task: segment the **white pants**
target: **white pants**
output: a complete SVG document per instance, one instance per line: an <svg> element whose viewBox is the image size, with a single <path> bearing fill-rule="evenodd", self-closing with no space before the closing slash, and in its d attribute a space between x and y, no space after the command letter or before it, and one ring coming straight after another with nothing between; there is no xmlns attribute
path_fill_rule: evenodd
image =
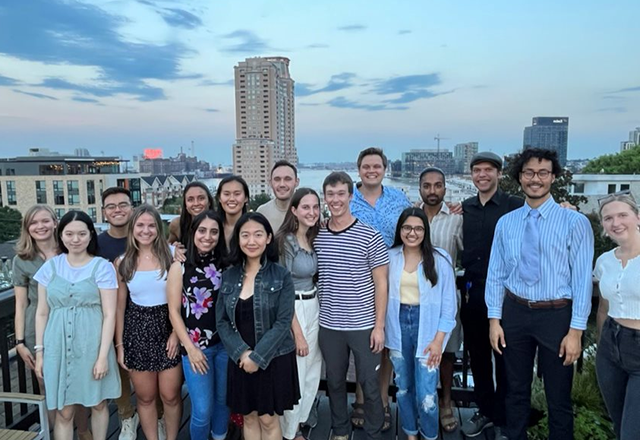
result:
<svg viewBox="0 0 640 440"><path fill-rule="evenodd" d="M319 387L322 363L322 357L318 343L319 319L319 306L317 296L312 299L295 299L295 314L309 347L309 353L306 357L296 356L301 400L292 410L287 410L280 419L282 434L286 439L293 439L298 429L299 425L307 420ZM295 291L297 295L311 292Z"/></svg>

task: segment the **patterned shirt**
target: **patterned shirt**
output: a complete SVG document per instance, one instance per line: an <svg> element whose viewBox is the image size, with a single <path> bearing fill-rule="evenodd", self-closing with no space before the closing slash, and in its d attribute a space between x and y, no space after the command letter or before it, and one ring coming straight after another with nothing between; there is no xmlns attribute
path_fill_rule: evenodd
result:
<svg viewBox="0 0 640 440"><path fill-rule="evenodd" d="M533 285L526 284L519 275L523 237L528 215L532 208L528 204L503 216L498 222L491 252L485 295L489 318L501 318L505 289L524 299L532 301L544 301L564 298L573 300L571 327L580 330L586 329L586 324L591 308L592 284L592 266L594 247L594 238L590 223L586 216L575 211L562 208L550 197L539 207L540 255L541 279Z"/></svg>
<svg viewBox="0 0 640 440"><path fill-rule="evenodd" d="M450 213L448 206L442 202L440 211L433 218L430 223L430 238L433 246L445 249L450 256L454 267L456 264L458 250L463 250L463 216ZM424 203L420 207L424 209Z"/></svg>
<svg viewBox="0 0 640 440"><path fill-rule="evenodd" d="M354 188L354 193L350 205L352 215L375 229L382 235L385 244L389 249L393 244L395 235L395 231L398 219L403 210L412 206L406 195L401 191L395 188L382 186L382 194L377 200L375 206L371 206L360 192L359 188L361 184L357 184Z"/></svg>

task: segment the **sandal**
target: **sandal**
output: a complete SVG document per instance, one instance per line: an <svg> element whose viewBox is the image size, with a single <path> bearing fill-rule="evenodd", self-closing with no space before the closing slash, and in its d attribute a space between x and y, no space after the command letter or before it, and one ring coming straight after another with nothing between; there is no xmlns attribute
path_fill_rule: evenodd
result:
<svg viewBox="0 0 640 440"><path fill-rule="evenodd" d="M391 418L390 407L385 405L384 410L384 421L382 429L382 433L388 431L391 427Z"/></svg>
<svg viewBox="0 0 640 440"><path fill-rule="evenodd" d="M446 407L439 407L439 418L442 428L445 432L450 433L456 430L458 426L458 421L454 416L452 406Z"/></svg>
<svg viewBox="0 0 640 440"><path fill-rule="evenodd" d="M351 421L352 425L356 428L362 428L364 425L364 404L355 402L352 404L353 410L351 417Z"/></svg>

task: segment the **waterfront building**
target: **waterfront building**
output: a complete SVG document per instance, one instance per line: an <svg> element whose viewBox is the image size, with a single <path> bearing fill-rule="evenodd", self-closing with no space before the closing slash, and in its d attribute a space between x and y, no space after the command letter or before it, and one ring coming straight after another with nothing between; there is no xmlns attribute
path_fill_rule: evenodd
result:
<svg viewBox="0 0 640 440"><path fill-rule="evenodd" d="M408 152L402 152L402 171L403 177L417 177L425 168L434 166L442 169L444 173L448 175L455 173L456 169L455 162L453 155L448 149L413 149Z"/></svg>
<svg viewBox="0 0 640 440"><path fill-rule="evenodd" d="M138 161L138 168L141 173L160 174L174 174L187 173L206 172L210 170L210 166L207 162L199 160L196 156L187 156L187 154L181 152L176 157L168 158L164 158L160 157L156 158L151 158L145 157L141 160Z"/></svg>
<svg viewBox="0 0 640 440"><path fill-rule="evenodd" d="M470 174L470 165L472 157L478 152L478 142L467 142L455 145L454 150L454 158L456 162L456 172L462 174Z"/></svg>
<svg viewBox="0 0 640 440"><path fill-rule="evenodd" d="M289 73L289 59L284 57L254 57L238 63L234 68L235 74L236 140L233 146L233 172L243 177L247 182L252 195L269 192L270 188L269 183L271 169L278 160L285 159L297 166L298 158L295 142L294 93L294 82Z"/></svg>
<svg viewBox="0 0 640 440"><path fill-rule="evenodd" d="M524 129L523 149L532 148L541 148L553 150L557 152L561 166L565 167L567 160L568 130L569 117L534 117L532 120L532 125Z"/></svg>

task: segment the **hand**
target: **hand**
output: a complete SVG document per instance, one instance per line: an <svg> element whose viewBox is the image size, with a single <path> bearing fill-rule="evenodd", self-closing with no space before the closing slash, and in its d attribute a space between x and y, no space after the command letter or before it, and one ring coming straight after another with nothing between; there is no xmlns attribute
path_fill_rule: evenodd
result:
<svg viewBox="0 0 640 440"><path fill-rule="evenodd" d="M252 351L251 350L247 350L243 354L240 359L241 359L239 364L240 368L244 370L247 373L251 374L257 371L258 370L258 366L249 356Z"/></svg>
<svg viewBox="0 0 640 440"><path fill-rule="evenodd" d="M560 207L572 210L577 211L577 207L566 201L564 201L560 203Z"/></svg>
<svg viewBox="0 0 640 440"><path fill-rule="evenodd" d="M176 262L176 261L182 263L186 261L186 250L185 246L181 243L180 242L176 242L172 244L175 248L174 252L173 261Z"/></svg>
<svg viewBox="0 0 640 440"><path fill-rule="evenodd" d="M491 345L495 351L502 355L504 353L500 350L506 348L506 344L504 332L500 324L500 319L491 318L490 321L490 339Z"/></svg>
<svg viewBox="0 0 640 440"><path fill-rule="evenodd" d="M24 362L28 369L35 370L35 359L31 352L24 344L21 344L16 347L17 354L18 353Z"/></svg>
<svg viewBox="0 0 640 440"><path fill-rule="evenodd" d="M126 371L130 371L126 365L125 363L124 356L124 348L121 344L116 348L117 352L117 360L119 365Z"/></svg>
<svg viewBox="0 0 640 440"><path fill-rule="evenodd" d="M38 378L42 380L44 379L43 374L43 357L42 352L37 352L35 358L35 373Z"/></svg>
<svg viewBox="0 0 640 440"><path fill-rule="evenodd" d="M172 332L168 339L166 346L167 357L170 359L174 359L179 353L179 340L175 332Z"/></svg>
<svg viewBox="0 0 640 440"><path fill-rule="evenodd" d="M569 366L579 358L582 349L581 342L582 331L573 329L570 329L566 336L563 339L560 345L559 358L565 357L563 364L565 366Z"/></svg>
<svg viewBox="0 0 640 440"><path fill-rule="evenodd" d="M374 327L371 333L370 338L370 347L373 353L381 353L384 348L385 337L384 328Z"/></svg>
<svg viewBox="0 0 640 440"><path fill-rule="evenodd" d="M95 364L94 363L93 374L95 380L100 380L104 378L107 374L108 372L108 365L106 356L105 358L98 357Z"/></svg>
<svg viewBox="0 0 640 440"><path fill-rule="evenodd" d="M450 214L459 215L463 214L462 202L450 203L452 202L446 202L447 207L449 208Z"/></svg>
<svg viewBox="0 0 640 440"><path fill-rule="evenodd" d="M428 355L427 362L427 366L433 368L438 367L441 361L442 353L442 343L434 340L426 347L423 353L424 355Z"/></svg>
<svg viewBox="0 0 640 440"><path fill-rule="evenodd" d="M309 353L309 347L307 342L303 335L302 335L295 337L296 352L298 356L304 357L308 355Z"/></svg>
<svg viewBox="0 0 640 440"><path fill-rule="evenodd" d="M209 369L208 361L202 350L194 344L192 344L191 348L187 349L187 353L190 364L192 369L194 373L199 374L206 374Z"/></svg>

